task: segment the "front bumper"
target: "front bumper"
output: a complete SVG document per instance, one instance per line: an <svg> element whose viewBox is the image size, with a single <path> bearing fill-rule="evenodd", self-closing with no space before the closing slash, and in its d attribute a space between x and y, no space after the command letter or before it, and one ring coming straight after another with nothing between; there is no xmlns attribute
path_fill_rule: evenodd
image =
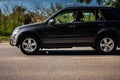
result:
<svg viewBox="0 0 120 80"><path fill-rule="evenodd" d="M9 39L9 42L11 46L16 46L16 41L15 36L13 36L11 35Z"/></svg>

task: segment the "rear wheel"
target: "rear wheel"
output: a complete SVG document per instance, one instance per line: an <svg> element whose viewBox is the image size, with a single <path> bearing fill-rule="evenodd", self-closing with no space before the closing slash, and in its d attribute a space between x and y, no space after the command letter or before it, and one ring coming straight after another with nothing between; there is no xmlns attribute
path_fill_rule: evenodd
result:
<svg viewBox="0 0 120 80"><path fill-rule="evenodd" d="M115 52L115 51L117 47L117 43L115 38L111 36L103 36L105 37L100 37L97 42L96 48L99 53L107 54L107 53L111 54L109 53Z"/></svg>
<svg viewBox="0 0 120 80"><path fill-rule="evenodd" d="M40 46L39 42L37 38L33 36L26 36L23 38L22 39L20 43L20 50L25 54L29 55L33 54L37 54L37 53L39 50Z"/></svg>

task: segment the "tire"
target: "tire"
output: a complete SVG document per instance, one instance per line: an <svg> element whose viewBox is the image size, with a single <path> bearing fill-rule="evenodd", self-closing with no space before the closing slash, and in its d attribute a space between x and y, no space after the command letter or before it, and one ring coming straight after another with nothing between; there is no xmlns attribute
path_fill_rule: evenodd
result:
<svg viewBox="0 0 120 80"><path fill-rule="evenodd" d="M93 46L91 46L92 49L97 49Z"/></svg>
<svg viewBox="0 0 120 80"><path fill-rule="evenodd" d="M116 39L114 37L110 36L102 36L104 37L100 37L97 42L96 47L96 51L97 49L98 53L106 54L110 54L116 51L117 45Z"/></svg>
<svg viewBox="0 0 120 80"><path fill-rule="evenodd" d="M20 49L24 54L28 55L37 54L39 50L40 46L40 44L38 43L40 43L36 37L32 36L26 36L22 38L20 44Z"/></svg>

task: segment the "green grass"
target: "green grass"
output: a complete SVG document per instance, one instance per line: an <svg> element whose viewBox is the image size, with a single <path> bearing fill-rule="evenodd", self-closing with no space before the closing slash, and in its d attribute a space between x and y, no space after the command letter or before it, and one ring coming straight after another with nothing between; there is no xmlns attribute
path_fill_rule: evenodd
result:
<svg viewBox="0 0 120 80"><path fill-rule="evenodd" d="M1 36L0 37L0 43L4 42L8 42L9 41L9 37Z"/></svg>

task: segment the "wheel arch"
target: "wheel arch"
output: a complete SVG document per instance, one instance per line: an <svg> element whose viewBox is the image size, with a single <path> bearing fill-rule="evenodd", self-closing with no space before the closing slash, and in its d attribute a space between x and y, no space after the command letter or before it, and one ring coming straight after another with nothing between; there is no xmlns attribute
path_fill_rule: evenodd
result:
<svg viewBox="0 0 120 80"><path fill-rule="evenodd" d="M19 46L21 41L24 36L29 36L27 35L34 36L38 39L38 40L41 44L41 38L36 32L26 31L28 32L23 32L18 36L17 43L16 44L18 48Z"/></svg>
<svg viewBox="0 0 120 80"><path fill-rule="evenodd" d="M120 35L118 29L114 28L108 28L106 29L101 29L96 35L93 45L93 47L96 47L96 44L98 40L101 36L110 36L114 37L117 43L117 46L120 47Z"/></svg>

